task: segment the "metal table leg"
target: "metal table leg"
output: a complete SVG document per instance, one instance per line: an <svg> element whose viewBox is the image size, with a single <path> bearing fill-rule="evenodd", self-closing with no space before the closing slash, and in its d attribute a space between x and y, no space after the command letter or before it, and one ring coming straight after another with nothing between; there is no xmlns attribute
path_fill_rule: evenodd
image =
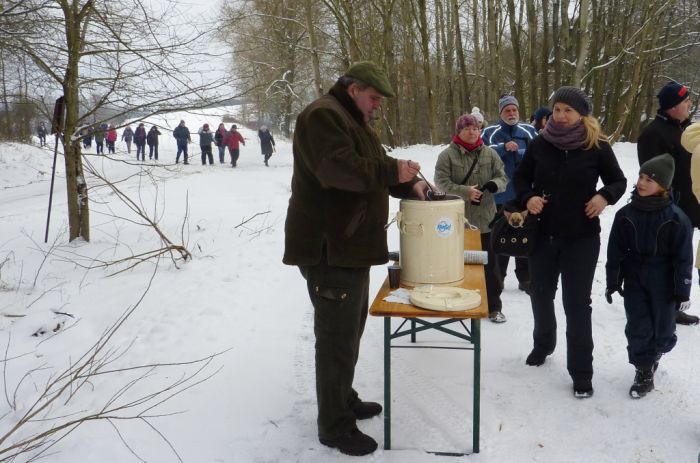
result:
<svg viewBox="0 0 700 463"><path fill-rule="evenodd" d="M480 321L479 319L472 319L471 321L474 362L473 395L473 453L479 453L480 415L480 364L481 344Z"/></svg>
<svg viewBox="0 0 700 463"><path fill-rule="evenodd" d="M391 360L390 356L391 344L391 317L384 317L384 448L387 450L391 449Z"/></svg>

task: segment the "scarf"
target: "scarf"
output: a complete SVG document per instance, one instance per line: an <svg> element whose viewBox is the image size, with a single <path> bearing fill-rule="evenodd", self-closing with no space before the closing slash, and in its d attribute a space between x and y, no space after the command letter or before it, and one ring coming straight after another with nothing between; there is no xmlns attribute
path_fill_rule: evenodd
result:
<svg viewBox="0 0 700 463"><path fill-rule="evenodd" d="M476 142L476 143L472 145L465 142L457 135L455 135L452 140L455 144L464 148L469 151L473 151L480 146L483 145L483 141L480 135Z"/></svg>
<svg viewBox="0 0 700 463"><path fill-rule="evenodd" d="M553 119L550 119L541 134L545 139L559 149L564 150L572 150L582 147L585 141L586 135L586 129L581 120L570 126L564 126L555 122Z"/></svg>
<svg viewBox="0 0 700 463"><path fill-rule="evenodd" d="M635 188L632 194L631 202L631 206L638 210L650 212L665 209L671 202L671 197L655 196L648 196L644 197L640 196L636 188Z"/></svg>

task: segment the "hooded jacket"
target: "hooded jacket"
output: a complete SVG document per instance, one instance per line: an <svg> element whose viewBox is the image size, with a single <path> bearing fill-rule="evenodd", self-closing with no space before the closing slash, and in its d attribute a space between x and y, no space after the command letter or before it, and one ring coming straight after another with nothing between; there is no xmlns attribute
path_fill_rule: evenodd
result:
<svg viewBox="0 0 700 463"><path fill-rule="evenodd" d="M283 263L293 265L314 265L320 262L325 244L328 265L342 267L364 267L386 263L388 259L385 225L388 219L388 194L399 197L409 197L415 181L399 184L397 160L387 155L372 127L364 122L363 116L343 86L336 84L328 93L311 103L297 117L293 143L294 163L290 197L285 226L285 248Z"/></svg>

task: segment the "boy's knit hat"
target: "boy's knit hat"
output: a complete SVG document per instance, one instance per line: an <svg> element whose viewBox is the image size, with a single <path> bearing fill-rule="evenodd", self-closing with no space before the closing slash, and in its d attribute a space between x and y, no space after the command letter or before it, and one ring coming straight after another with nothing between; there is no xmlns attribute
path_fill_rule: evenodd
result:
<svg viewBox="0 0 700 463"><path fill-rule="evenodd" d="M583 116L586 116L590 114L592 110L592 104L590 99L584 91L576 87L568 86L561 87L553 94L552 107L558 102L564 103L570 106Z"/></svg>
<svg viewBox="0 0 700 463"><path fill-rule="evenodd" d="M675 81L671 81L664 85L657 95L661 110L666 110L675 106L689 98L690 94L687 88L683 85Z"/></svg>
<svg viewBox="0 0 700 463"><path fill-rule="evenodd" d="M499 107L499 113L500 115L505 108L506 107L510 105L514 105L519 108L519 104L518 101L514 96L510 95L505 95L500 98L498 103Z"/></svg>
<svg viewBox="0 0 700 463"><path fill-rule="evenodd" d="M673 157L669 153L665 153L648 160L640 166L640 174L646 174L663 188L668 191L671 186L675 169L675 165Z"/></svg>

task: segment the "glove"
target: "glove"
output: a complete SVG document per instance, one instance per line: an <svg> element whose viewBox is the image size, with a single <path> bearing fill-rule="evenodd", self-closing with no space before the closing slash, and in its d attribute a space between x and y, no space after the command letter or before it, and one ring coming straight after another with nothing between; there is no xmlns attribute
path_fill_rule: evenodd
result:
<svg viewBox="0 0 700 463"><path fill-rule="evenodd" d="M498 186L492 181L487 181L480 189L483 191L487 191L491 193L494 193L498 190Z"/></svg>
<svg viewBox="0 0 700 463"><path fill-rule="evenodd" d="M680 302L679 305L678 310L684 312L688 311L690 309L691 305L690 299L686 301Z"/></svg>
<svg viewBox="0 0 700 463"><path fill-rule="evenodd" d="M612 304L612 295L616 292L617 292L622 296L624 297L624 293L620 287L607 287L605 293L605 297L606 301L610 304Z"/></svg>

